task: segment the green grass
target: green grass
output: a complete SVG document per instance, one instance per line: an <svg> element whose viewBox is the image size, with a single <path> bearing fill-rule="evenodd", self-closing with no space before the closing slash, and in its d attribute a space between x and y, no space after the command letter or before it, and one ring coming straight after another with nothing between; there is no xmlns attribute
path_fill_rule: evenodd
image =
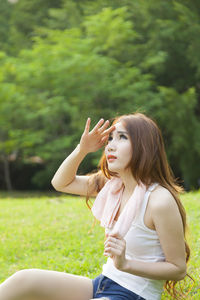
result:
<svg viewBox="0 0 200 300"><path fill-rule="evenodd" d="M25 268L39 268L66 272L86 276L93 278L100 274L102 266L106 259L103 254L104 230L97 224L90 233L94 218L85 204L85 199L77 197L55 194L44 196L44 194L16 194L0 193L0 270L0 283L16 271ZM188 215L188 221L190 229L188 237L191 248L191 259L189 265L188 272L194 278L195 283L187 299L200 299L200 282L199 278L200 268L200 192L194 192L183 195L182 199ZM186 289L191 287L191 281L184 280L183 285ZM162 299L172 299L168 295L163 294Z"/></svg>

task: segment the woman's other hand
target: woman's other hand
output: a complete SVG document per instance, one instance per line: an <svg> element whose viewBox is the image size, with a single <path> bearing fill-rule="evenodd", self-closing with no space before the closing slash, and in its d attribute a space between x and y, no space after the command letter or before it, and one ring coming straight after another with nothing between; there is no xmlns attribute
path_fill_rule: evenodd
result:
<svg viewBox="0 0 200 300"><path fill-rule="evenodd" d="M115 267L120 270L123 271L124 268L127 262L126 258L125 257L126 245L126 241L118 234L110 234L112 235L107 235L107 238L104 244L104 255L107 256L111 257L113 260Z"/></svg>
<svg viewBox="0 0 200 300"><path fill-rule="evenodd" d="M101 148L102 147L103 147L109 136L109 134L116 128L113 126L109 127L109 122L108 120L104 122L104 119L100 119L99 121L91 131L90 130L90 126L91 120L89 117L86 122L85 128L80 141L80 150L84 153L86 154L91 152L95 152Z"/></svg>

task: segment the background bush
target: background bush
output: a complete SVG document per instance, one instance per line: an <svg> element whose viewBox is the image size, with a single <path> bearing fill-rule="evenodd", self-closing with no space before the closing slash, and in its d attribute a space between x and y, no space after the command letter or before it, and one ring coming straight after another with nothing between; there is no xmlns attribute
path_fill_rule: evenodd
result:
<svg viewBox="0 0 200 300"><path fill-rule="evenodd" d="M186 189L197 188L200 184L200 87L199 83L200 73L200 44L199 40L200 26L200 3L195 0L170 1L165 2L156 0L150 1L77 1L63 0L57 1L21 0L14 3L4 0L0 4L2 13L0 17L1 30L0 39L0 151L1 189L49 189L51 177L61 162L74 148L79 141L87 117L91 116L93 125L101 117L110 119L117 114L131 113L137 110L144 112L157 121L163 132L169 161L176 176L183 180ZM95 168L101 153L97 152L89 156L80 168L80 173L86 173ZM24 177L24 185L20 179Z"/></svg>

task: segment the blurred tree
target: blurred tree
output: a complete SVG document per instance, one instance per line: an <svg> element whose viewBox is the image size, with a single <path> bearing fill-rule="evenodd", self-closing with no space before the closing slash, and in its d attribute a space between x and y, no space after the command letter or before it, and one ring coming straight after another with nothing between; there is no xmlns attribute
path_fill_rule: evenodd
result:
<svg viewBox="0 0 200 300"><path fill-rule="evenodd" d="M4 51L8 49L7 40L8 40L9 24L10 16L11 14L10 5L7 0L2 0L4 1L0 1L0 49Z"/></svg>
<svg viewBox="0 0 200 300"><path fill-rule="evenodd" d="M1 29L2 35L0 35L0 41L3 46L1 49L6 51L11 54L14 55L24 48L30 47L32 44L32 39L35 35L35 31L36 27L44 25L46 20L48 17L48 10L53 7L59 8L62 0L55 1L51 0L45 0L41 1L37 0L25 1L27 0L14 1L2 0L0 3L0 8L1 14L0 19Z"/></svg>
<svg viewBox="0 0 200 300"><path fill-rule="evenodd" d="M37 122L35 121L36 115L31 111L36 102L29 102L25 95L24 87L17 84L17 69L18 71L17 59L8 57L3 53L1 51L0 56L1 73L0 71L0 159L3 163L4 167L5 181L8 190L12 189L12 182L10 173L10 169L9 165L11 160L22 159L25 154L36 145L41 142L40 140L43 134L41 130L36 127Z"/></svg>
<svg viewBox="0 0 200 300"><path fill-rule="evenodd" d="M142 90L144 95L149 92L151 85L150 77L141 74L139 69L126 66L114 57L128 47L134 36L129 23L125 19L125 9L114 11L107 9L99 15L88 20L83 24L84 33L78 29L69 29L64 31L44 30L46 38L36 38L34 48L29 50L23 50L15 62L14 68L16 72L13 78L17 87L22 91L23 97L26 101L25 106L28 112L21 112L24 114L23 123L26 129L28 120L32 131L37 135L40 130L43 134L41 139L32 141L31 148L24 149L23 155L40 155L46 162L46 168L43 173L37 174L37 184L46 184L50 182L51 170L55 169L59 159L71 151L80 138L88 112L95 121L102 116L109 118L118 112L124 111L128 108L134 111L134 101L128 105L128 99L134 97L134 93L138 97ZM98 39L104 33L105 27L99 27L99 18L104 18L107 23L107 27L111 27L107 41ZM89 162L87 168L88 172L94 163ZM119 36L120 26L124 28ZM107 51L107 55L102 55L103 51ZM95 160L99 154L93 154ZM135 102L139 103L139 98Z"/></svg>
<svg viewBox="0 0 200 300"><path fill-rule="evenodd" d="M38 12L39 2L35 0L30 3L20 0L21 4L16 3L11 15L13 34L9 43L13 45L13 53L31 44L33 48L21 50L16 58L6 58L1 73L2 120L10 124L11 116L5 114L6 109L15 113L17 117L12 119L12 126L7 125L4 135L4 144L11 139L14 147L6 153L19 149L24 162L32 155L40 156L44 160L43 170L36 174L33 179L36 184L41 187L49 186L50 179L59 163L74 147L79 140L86 119L89 115L95 123L100 117L111 118L117 114L128 113L140 109L156 119L164 132L167 148L168 156L176 175L184 179L188 187L196 187L199 176L200 150L199 89L199 29L199 5L197 1L191 0L190 4L186 1L170 0L166 2L141 0L134 2L129 0L119 1L61 1L55 5L50 1L45 1ZM98 152L85 159L79 171L84 172L90 171L98 161L100 153ZM27 19L33 10L34 15L22 26L23 13ZM22 142L26 137L26 146ZM11 133L13 125L15 130Z"/></svg>

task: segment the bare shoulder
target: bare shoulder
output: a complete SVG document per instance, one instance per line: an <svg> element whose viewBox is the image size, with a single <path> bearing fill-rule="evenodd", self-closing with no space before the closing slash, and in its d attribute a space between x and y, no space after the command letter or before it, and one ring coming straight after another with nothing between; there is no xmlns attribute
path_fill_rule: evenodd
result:
<svg viewBox="0 0 200 300"><path fill-rule="evenodd" d="M161 186L157 186L155 190L150 194L149 201L149 212L151 216L153 224L155 228L159 235L166 235L166 231L169 232L175 232L180 235L182 236L183 234L183 227L181 215L176 201L175 199L169 190Z"/></svg>
<svg viewBox="0 0 200 300"><path fill-rule="evenodd" d="M169 190L162 186L158 185L151 193L149 199L149 206L152 211L161 212L166 212L166 208L168 210L177 208L178 209L176 201L174 197Z"/></svg>

